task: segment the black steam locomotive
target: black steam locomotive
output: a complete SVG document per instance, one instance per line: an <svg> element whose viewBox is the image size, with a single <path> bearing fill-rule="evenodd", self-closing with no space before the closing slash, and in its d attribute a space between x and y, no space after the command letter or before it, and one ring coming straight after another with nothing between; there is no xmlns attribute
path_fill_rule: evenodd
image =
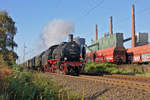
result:
<svg viewBox="0 0 150 100"><path fill-rule="evenodd" d="M84 66L85 50L86 49L82 49L82 53L80 52L81 50L80 46L74 41L73 40L73 35L71 34L69 34L69 41L67 42L62 42L62 43L58 45L54 45L52 46L47 50L43 52L39 55L36 56L24 63L26 67L27 66L29 68L36 69L34 70L40 69L45 72L53 72L67 74L79 75L80 71L82 70Z"/></svg>

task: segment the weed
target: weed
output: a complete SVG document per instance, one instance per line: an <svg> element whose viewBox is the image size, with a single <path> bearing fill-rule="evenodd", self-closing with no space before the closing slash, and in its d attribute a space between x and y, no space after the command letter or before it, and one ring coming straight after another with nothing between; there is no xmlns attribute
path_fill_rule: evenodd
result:
<svg viewBox="0 0 150 100"><path fill-rule="evenodd" d="M38 72L30 72L26 70L22 70L21 68L17 68L16 64L14 70L14 72L16 73L9 77L7 77L0 79L1 83L0 81L0 99L4 100L8 99L7 100L26 100L72 100L73 97L76 97L70 93L66 88L66 90L61 88L61 86L60 86L51 80L51 78L46 77L45 74Z"/></svg>
<svg viewBox="0 0 150 100"><path fill-rule="evenodd" d="M95 73L114 73L118 72L118 69L116 65L115 64L103 63L88 63L90 64L86 64L84 71L86 72Z"/></svg>

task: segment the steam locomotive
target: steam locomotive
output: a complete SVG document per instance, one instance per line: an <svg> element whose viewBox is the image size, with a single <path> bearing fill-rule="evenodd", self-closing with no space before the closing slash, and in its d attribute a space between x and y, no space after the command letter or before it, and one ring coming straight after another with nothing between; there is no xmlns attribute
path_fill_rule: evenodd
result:
<svg viewBox="0 0 150 100"><path fill-rule="evenodd" d="M82 54L81 56L80 49L81 49L80 46L74 41L73 40L73 36L71 33L69 36L69 41L67 42L62 42L62 43L58 45L54 45L52 46L47 50L29 60L24 63L30 70L31 68L36 70L40 69L45 72L53 72L65 74L79 75L80 71L83 69L84 65L85 52L84 50L86 49L83 49Z"/></svg>

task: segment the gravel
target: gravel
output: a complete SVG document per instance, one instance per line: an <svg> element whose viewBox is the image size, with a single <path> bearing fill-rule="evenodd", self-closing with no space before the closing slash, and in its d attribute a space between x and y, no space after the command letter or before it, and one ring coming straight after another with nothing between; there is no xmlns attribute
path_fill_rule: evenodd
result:
<svg viewBox="0 0 150 100"><path fill-rule="evenodd" d="M47 75L53 79L53 80L59 84L63 85L65 87L70 89L70 90L75 92L81 95L81 97L84 93L84 98L85 96L86 100L150 100L150 93L144 93L143 91L134 89L129 89L124 87L112 86L107 84L99 83L101 82L96 82L88 80L70 77L62 75L56 74L47 73Z"/></svg>

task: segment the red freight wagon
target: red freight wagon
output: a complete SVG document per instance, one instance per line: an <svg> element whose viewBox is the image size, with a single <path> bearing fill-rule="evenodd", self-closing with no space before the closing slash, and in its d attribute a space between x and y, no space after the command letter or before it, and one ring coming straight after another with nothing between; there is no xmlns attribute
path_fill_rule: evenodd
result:
<svg viewBox="0 0 150 100"><path fill-rule="evenodd" d="M126 63L126 49L123 47L111 47L113 48L109 48L95 51L94 53L94 51L90 52L89 51L86 55L86 60L88 63L91 62L107 62L118 63L118 64L122 63Z"/></svg>
<svg viewBox="0 0 150 100"><path fill-rule="evenodd" d="M140 46L133 48L131 48L127 49L127 54L129 63L130 62L139 63L146 62L150 62L150 45L142 45L144 46Z"/></svg>

